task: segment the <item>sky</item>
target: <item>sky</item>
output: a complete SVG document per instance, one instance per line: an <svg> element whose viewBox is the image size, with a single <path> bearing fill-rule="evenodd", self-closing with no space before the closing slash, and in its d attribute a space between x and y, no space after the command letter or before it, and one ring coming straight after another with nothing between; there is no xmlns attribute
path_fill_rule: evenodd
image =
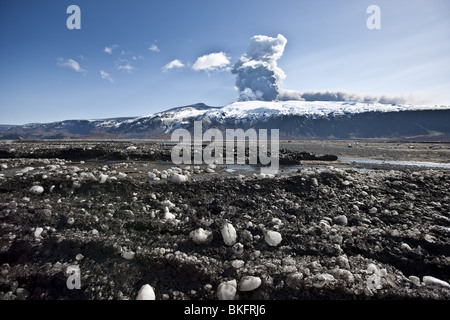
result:
<svg viewBox="0 0 450 320"><path fill-rule="evenodd" d="M450 0L389 0L302 1L298 0L166 0L162 1L80 0L0 0L0 124L19 124L76 119L93 119L148 115L175 107L202 102L212 106L222 106L237 101L239 94L236 84L237 75L231 71L247 51L252 38L257 35L275 38L280 35L287 40L284 49L276 62L285 75L280 84L283 89L302 92L315 91L343 91L357 94L402 96L412 103L450 105ZM380 29L368 29L366 22L370 15L365 10L373 4L380 8ZM80 29L68 29L67 20L73 14L66 11L71 4L80 7Z"/></svg>

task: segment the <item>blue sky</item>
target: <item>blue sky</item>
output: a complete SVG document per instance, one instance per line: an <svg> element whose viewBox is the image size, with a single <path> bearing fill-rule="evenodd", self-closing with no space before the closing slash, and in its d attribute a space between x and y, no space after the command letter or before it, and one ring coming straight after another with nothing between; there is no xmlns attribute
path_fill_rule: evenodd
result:
<svg viewBox="0 0 450 320"><path fill-rule="evenodd" d="M283 55L278 61L278 66L287 74L282 88L301 91L338 90L364 94L412 95L413 100L431 104L450 104L450 1L442 0L421 1L417 0L402 1L356 0L339 1L261 0L182 0L178 1L60 0L1 0L0 5L0 124L21 124L33 122L46 122L69 119L85 119L147 115L173 107L200 102L215 106L226 105L236 100L238 93L235 89L235 76L228 70L245 52L252 36L260 34L275 37L280 33L288 40ZM381 9L381 30L370 30L366 27L367 7L376 3ZM70 30L66 28L67 7L74 4L81 8L81 30ZM213 53L222 53L211 60L205 59L194 68L198 58ZM178 59L177 68L163 68Z"/></svg>

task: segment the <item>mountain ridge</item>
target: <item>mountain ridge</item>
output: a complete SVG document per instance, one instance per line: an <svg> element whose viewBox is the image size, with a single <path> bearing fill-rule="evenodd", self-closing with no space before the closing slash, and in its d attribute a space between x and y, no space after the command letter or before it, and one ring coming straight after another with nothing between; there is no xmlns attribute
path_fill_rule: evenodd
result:
<svg viewBox="0 0 450 320"><path fill-rule="evenodd" d="M230 129L280 129L280 138L291 139L417 139L422 140L426 139L450 141L450 107L442 106L423 106L384 104L371 102L299 101L268 102L259 101L249 101L245 102L237 102L221 107L215 107L200 103L173 108L147 116L94 119L64 120L47 123L35 123L12 127L0 132L0 139L126 139L169 138L175 129L182 128L193 131L195 121L202 121L203 129L216 128L221 130Z"/></svg>

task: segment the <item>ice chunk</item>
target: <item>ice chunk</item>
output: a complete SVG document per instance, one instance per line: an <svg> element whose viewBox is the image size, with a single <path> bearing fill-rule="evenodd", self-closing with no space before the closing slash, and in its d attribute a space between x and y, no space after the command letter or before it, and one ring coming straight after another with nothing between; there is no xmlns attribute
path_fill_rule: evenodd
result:
<svg viewBox="0 0 450 320"><path fill-rule="evenodd" d="M230 223L225 222L222 226L221 231L222 236L225 244L229 246L233 246L236 242L237 240L237 236L236 231L232 224Z"/></svg>
<svg viewBox="0 0 450 320"><path fill-rule="evenodd" d="M251 291L257 289L261 284L261 278L253 276L246 276L242 278L239 284L239 290L244 292L245 291Z"/></svg>
<svg viewBox="0 0 450 320"><path fill-rule="evenodd" d="M142 286L138 293L136 300L156 300L155 293L153 289L149 284L146 284Z"/></svg>
<svg viewBox="0 0 450 320"><path fill-rule="evenodd" d="M223 282L218 286L217 291L217 296L219 300L234 300L235 298L236 293L237 289L237 284L236 280L231 280L229 281Z"/></svg>
<svg viewBox="0 0 450 320"><path fill-rule="evenodd" d="M189 236L194 243L198 244L202 244L208 242L212 237L212 232L208 230L204 230L203 228L198 228L190 233Z"/></svg>
<svg viewBox="0 0 450 320"><path fill-rule="evenodd" d="M34 235L36 238L40 237L43 231L43 228L41 227L37 227L35 230Z"/></svg>
<svg viewBox="0 0 450 320"><path fill-rule="evenodd" d="M267 244L271 246L276 246L282 241L282 237L280 233L279 232L268 230L270 231L267 231L264 238Z"/></svg>
<svg viewBox="0 0 450 320"><path fill-rule="evenodd" d="M37 195L42 194L44 192L44 188L41 186L34 186L29 189L29 193Z"/></svg>
<svg viewBox="0 0 450 320"><path fill-rule="evenodd" d="M423 279L423 283L428 286L437 286L445 288L450 289L450 284L444 281L434 277L430 276L424 276Z"/></svg>
<svg viewBox="0 0 450 320"><path fill-rule="evenodd" d="M174 174L171 178L170 181L173 182L178 183L182 183L188 181L188 177L185 175L178 174Z"/></svg>

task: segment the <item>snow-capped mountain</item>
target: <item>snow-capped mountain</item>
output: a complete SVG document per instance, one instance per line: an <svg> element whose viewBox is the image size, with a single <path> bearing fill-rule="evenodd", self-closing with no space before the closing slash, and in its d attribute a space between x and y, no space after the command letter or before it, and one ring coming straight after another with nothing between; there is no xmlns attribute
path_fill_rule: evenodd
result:
<svg viewBox="0 0 450 320"><path fill-rule="evenodd" d="M245 102L236 102L223 107L212 107L201 103L172 109L147 116L91 120L70 120L41 124L30 124L14 127L0 133L2 139L27 139L100 138L170 138L171 133L178 128L193 130L194 121L201 120L205 130L213 127L221 130L241 128L245 130L250 128L259 129L279 129L281 138L292 139L319 138L323 139L334 138L344 139L355 138L406 138L450 140L450 107L442 106L425 106L399 105L365 102L307 101L288 101L278 102L249 101Z"/></svg>

